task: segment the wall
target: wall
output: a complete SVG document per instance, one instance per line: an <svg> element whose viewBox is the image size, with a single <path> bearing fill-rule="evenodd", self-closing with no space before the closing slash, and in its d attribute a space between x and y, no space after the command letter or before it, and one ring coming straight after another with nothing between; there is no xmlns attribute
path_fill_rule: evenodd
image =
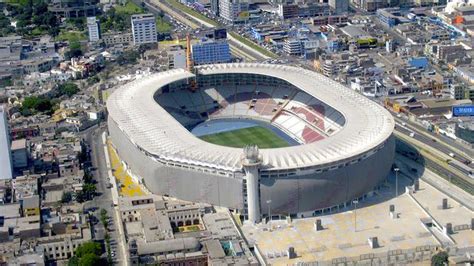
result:
<svg viewBox="0 0 474 266"><path fill-rule="evenodd" d="M266 201L271 199L271 214L292 214L325 208L339 205L357 198L370 191L386 178L391 168L394 157L395 142L392 136L379 152L357 163L327 172L310 174L299 176L298 175L285 178L261 178L260 183L262 213L268 213L268 208Z"/></svg>
<svg viewBox="0 0 474 266"><path fill-rule="evenodd" d="M361 196L370 191L388 175L393 162L395 145L392 136L379 152L360 162L330 171L286 178L261 178L260 189L261 197L260 202L262 213L267 213L266 199L272 199L271 212L275 214L283 214L305 212L335 206ZM185 200L208 203L240 210L244 209L242 186L242 178L234 178L168 166L154 160L143 153L133 144L128 139L118 127L111 117L109 117L109 130L112 141L121 159L127 163L133 173L143 178L146 186L154 193L161 195L167 195Z"/></svg>
<svg viewBox="0 0 474 266"><path fill-rule="evenodd" d="M127 165L134 174L144 179L145 186L152 192L159 195L165 195L195 202L203 202L236 209L243 209L242 183L242 179L222 176L174 167L167 166L148 157L133 144L128 139L118 127L114 121L109 117L108 125L110 135L120 157Z"/></svg>

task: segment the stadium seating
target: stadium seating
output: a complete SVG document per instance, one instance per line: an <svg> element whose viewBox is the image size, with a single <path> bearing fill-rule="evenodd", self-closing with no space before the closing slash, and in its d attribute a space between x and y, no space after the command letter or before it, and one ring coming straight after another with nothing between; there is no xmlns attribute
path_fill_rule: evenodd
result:
<svg viewBox="0 0 474 266"><path fill-rule="evenodd" d="M260 120L267 120L303 143L310 143L321 140L337 132L345 123L344 118L341 114L319 100L304 92L291 88L263 86L243 85L238 87L232 86L204 88L194 92L190 90L178 90L158 95L156 101L185 126L191 126L209 119L239 117L248 117Z"/></svg>

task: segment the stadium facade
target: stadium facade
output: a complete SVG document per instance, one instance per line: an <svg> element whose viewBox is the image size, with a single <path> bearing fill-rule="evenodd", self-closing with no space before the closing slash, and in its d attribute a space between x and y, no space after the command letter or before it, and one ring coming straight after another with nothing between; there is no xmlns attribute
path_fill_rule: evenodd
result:
<svg viewBox="0 0 474 266"><path fill-rule="evenodd" d="M182 69L159 73L130 83L116 90L107 101L109 132L113 145L130 172L154 193L196 202L204 202L227 207L238 211L255 223L270 210L273 215L310 216L319 212L337 209L371 193L387 176L393 164L395 145L392 135L394 124L392 116L382 107L336 82L317 73L294 67L277 65L243 64L220 64L197 67L194 74ZM296 140L301 145L270 149L258 149L258 147L234 148L211 144L196 137L189 131L195 126L209 119L254 119L268 123L278 128Z"/></svg>

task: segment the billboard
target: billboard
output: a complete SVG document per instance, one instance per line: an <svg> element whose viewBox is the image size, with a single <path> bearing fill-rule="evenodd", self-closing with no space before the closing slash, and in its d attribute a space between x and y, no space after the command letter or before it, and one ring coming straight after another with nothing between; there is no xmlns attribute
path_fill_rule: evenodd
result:
<svg viewBox="0 0 474 266"><path fill-rule="evenodd" d="M474 105L464 105L460 106L453 106L452 110L453 116L474 116Z"/></svg>

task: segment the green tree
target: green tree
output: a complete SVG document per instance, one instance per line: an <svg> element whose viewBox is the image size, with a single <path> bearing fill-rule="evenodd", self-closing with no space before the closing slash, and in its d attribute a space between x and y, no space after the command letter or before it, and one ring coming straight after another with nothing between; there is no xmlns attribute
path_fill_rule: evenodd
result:
<svg viewBox="0 0 474 266"><path fill-rule="evenodd" d="M52 105L50 100L45 98L39 98L38 104L37 105L35 109L41 112L46 112L51 110L52 109Z"/></svg>
<svg viewBox="0 0 474 266"><path fill-rule="evenodd" d="M81 203L85 201L86 200L85 193L83 191L79 191L75 193L75 200L79 203Z"/></svg>
<svg viewBox="0 0 474 266"><path fill-rule="evenodd" d="M70 192L63 192L61 200L62 203L69 203L72 199L72 193Z"/></svg>
<svg viewBox="0 0 474 266"><path fill-rule="evenodd" d="M69 49L65 54L66 59L68 60L72 58L81 56L83 53L80 43L77 41L71 41L71 42L69 45Z"/></svg>
<svg viewBox="0 0 474 266"><path fill-rule="evenodd" d="M78 266L79 264L79 258L75 256L74 256L70 258L68 262L68 266Z"/></svg>
<svg viewBox="0 0 474 266"><path fill-rule="evenodd" d="M110 236L108 233L107 231L104 238L105 242L107 255L107 260L109 265L113 265L113 260L111 254Z"/></svg>
<svg viewBox="0 0 474 266"><path fill-rule="evenodd" d="M67 21L67 23L71 25L75 28L80 31L84 31L85 29L86 23L86 19L84 18L69 18Z"/></svg>
<svg viewBox="0 0 474 266"><path fill-rule="evenodd" d="M11 11L10 12L10 16L14 18L17 21L16 28L18 34L27 35L29 36L34 35L39 35L43 34L47 32L55 36L59 31L59 22L54 14L48 10L48 3L44 0L27 0L22 2L18 5L7 5L7 10Z"/></svg>
<svg viewBox="0 0 474 266"><path fill-rule="evenodd" d="M434 266L439 266L448 265L448 258L449 256L447 252L443 251L441 251L434 255L431 260L431 265Z"/></svg>
<svg viewBox="0 0 474 266"><path fill-rule="evenodd" d="M83 244L76 248L74 256L69 260L68 265L71 266L89 266L100 265L103 263L100 257L101 254L103 253L101 245L99 243L90 241Z"/></svg>
<svg viewBox="0 0 474 266"><path fill-rule="evenodd" d="M87 170L84 174L83 179L85 183L92 183L93 181L93 175L88 171Z"/></svg>
<svg viewBox="0 0 474 266"><path fill-rule="evenodd" d="M140 56L140 55L139 51L131 50L127 50L129 51L126 51L117 58L117 62L119 65L136 64L138 59Z"/></svg>
<svg viewBox="0 0 474 266"><path fill-rule="evenodd" d="M96 186L95 184L87 183L83 185L83 192L86 200L90 200L94 197L96 190Z"/></svg>
<svg viewBox="0 0 474 266"><path fill-rule="evenodd" d="M102 224L103 224L106 229L108 225L108 215L106 210L105 209L101 209L100 214L100 220Z"/></svg>
<svg viewBox="0 0 474 266"><path fill-rule="evenodd" d="M100 81L100 79L98 75L94 75L94 76L88 78L87 81L88 85L92 85Z"/></svg>
<svg viewBox="0 0 474 266"><path fill-rule="evenodd" d="M58 86L59 93L62 95L66 95L69 97L70 97L79 92L79 88L76 84L71 82L67 82Z"/></svg>
<svg viewBox="0 0 474 266"><path fill-rule="evenodd" d="M40 97L36 96L28 96L30 97L25 97L22 103L22 106L20 110L21 113L26 116L28 115L35 114L38 112L42 112L51 113L53 110L53 105L49 99L41 96Z"/></svg>
<svg viewBox="0 0 474 266"><path fill-rule="evenodd" d="M98 256L102 254L102 249L100 244L96 242L90 241L91 242L87 242L77 247L76 250L75 254L78 258L82 258L84 254L93 254L98 255Z"/></svg>
<svg viewBox="0 0 474 266"><path fill-rule="evenodd" d="M79 259L79 266L92 266L101 265L101 259L98 255L92 254L85 254L84 256Z"/></svg>

